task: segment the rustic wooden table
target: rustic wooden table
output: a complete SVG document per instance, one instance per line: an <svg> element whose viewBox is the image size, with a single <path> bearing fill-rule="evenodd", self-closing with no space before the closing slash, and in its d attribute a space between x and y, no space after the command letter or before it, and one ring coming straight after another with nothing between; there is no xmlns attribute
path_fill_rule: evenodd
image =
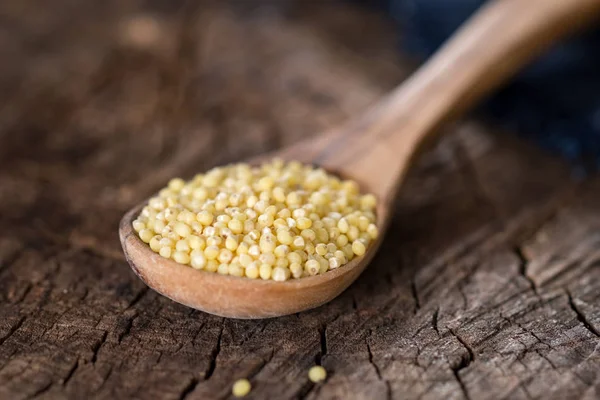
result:
<svg viewBox="0 0 600 400"><path fill-rule="evenodd" d="M185 308L147 289L130 270L120 250L116 227L123 212L176 175L186 176L209 167L273 149L339 124L386 92L408 74L408 64L397 58L392 30L377 15L331 2L261 2L257 9L247 0L231 3L113 0L104 2L12 0L0 4L0 398L212 399L228 397L235 378L250 377L254 399L452 399L599 398L600 390L600 179L574 184L566 167L554 158L472 121L452 127L440 144L418 160L398 202L396 216L383 248L363 277L335 301L316 310L273 320L245 321L223 319ZM305 375L317 361L330 371L326 384L312 385Z"/></svg>

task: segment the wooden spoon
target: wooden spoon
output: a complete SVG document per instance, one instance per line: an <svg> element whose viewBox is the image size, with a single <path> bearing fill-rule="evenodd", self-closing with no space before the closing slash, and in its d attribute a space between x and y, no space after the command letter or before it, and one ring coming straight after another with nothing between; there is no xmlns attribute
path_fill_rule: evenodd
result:
<svg viewBox="0 0 600 400"><path fill-rule="evenodd" d="M370 110L341 129L321 135L269 155L318 165L340 176L356 180L365 192L371 192L378 197L377 217L379 230L384 233L389 223L392 204L412 158L442 122L461 113L503 82L555 41L591 21L600 9L600 0L496 0L485 6L465 24L443 48L410 78ZM282 282L257 280L227 276L196 270L159 256L140 240L132 228L132 222L146 202L127 212L120 224L120 238L127 259L135 273L154 290L182 304L217 315L236 318L264 318L285 315L317 307L335 298L359 276L376 253L383 235L368 248L367 253L344 266L321 275Z"/></svg>

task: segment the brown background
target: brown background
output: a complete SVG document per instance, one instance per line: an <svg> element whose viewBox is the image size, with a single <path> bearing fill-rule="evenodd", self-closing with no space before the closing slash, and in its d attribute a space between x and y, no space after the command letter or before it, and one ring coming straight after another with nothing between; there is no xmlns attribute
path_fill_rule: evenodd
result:
<svg viewBox="0 0 600 400"><path fill-rule="evenodd" d="M0 2L0 399L123 398L207 399L228 397L233 380L248 376L254 384L253 399L373 399L598 398L600 394L600 180L572 183L568 169L556 159L476 122L464 122L449 130L441 143L417 162L398 202L396 216L382 250L360 280L336 300L318 309L284 318L258 321L227 320L187 309L148 290L130 271L118 244L117 224L124 211L162 186L173 175L187 176L207 168L286 145L340 123L359 112L403 79L409 71L408 62L398 59L392 28L374 14L333 2L263 2L155 1L8 0ZM316 386L307 381L306 372L317 361L329 370L328 382Z"/></svg>

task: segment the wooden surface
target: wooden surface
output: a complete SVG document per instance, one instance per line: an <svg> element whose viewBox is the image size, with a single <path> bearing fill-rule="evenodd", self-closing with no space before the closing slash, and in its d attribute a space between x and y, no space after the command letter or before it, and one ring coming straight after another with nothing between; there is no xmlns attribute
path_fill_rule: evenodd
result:
<svg viewBox="0 0 600 400"><path fill-rule="evenodd" d="M251 377L254 399L373 399L598 398L600 394L600 179L572 184L567 168L555 159L477 123L462 123L414 165L396 208L396 216L381 251L362 277L336 300L318 309L283 318L259 321L228 320L192 311L146 289L130 270L120 250L116 226L124 211L177 175L188 175L208 167L274 149L335 126L361 110L407 76L407 63L397 59L391 30L377 17L354 8L307 2L297 6L265 1L257 10L245 1L226 6L202 2L157 1L57 2L13 1L0 2L0 394L1 399L123 398L200 399L227 398L233 379ZM317 361L331 373L325 384L311 385L305 373ZM156 24L148 26L139 17L154 17Z"/></svg>

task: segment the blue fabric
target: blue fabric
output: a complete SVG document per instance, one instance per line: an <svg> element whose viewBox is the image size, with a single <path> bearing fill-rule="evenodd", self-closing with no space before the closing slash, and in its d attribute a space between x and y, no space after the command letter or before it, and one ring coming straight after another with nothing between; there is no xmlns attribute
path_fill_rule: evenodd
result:
<svg viewBox="0 0 600 400"><path fill-rule="evenodd" d="M482 106L482 110L510 129L554 152L562 155L572 162L579 172L600 171L600 31L599 26L556 46L527 68ZM402 49L425 59L437 50L445 40L483 4L486 0L366 0L389 14L399 25Z"/></svg>

